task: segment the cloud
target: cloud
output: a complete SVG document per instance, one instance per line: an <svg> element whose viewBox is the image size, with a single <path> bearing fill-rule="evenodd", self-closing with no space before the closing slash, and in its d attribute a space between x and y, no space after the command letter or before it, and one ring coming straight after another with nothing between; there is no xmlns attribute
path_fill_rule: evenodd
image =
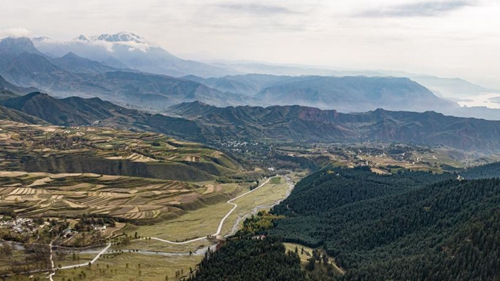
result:
<svg viewBox="0 0 500 281"><path fill-rule="evenodd" d="M476 5L476 1L466 0L454 0L452 1L430 1L415 3L393 6L387 9L368 10L363 12L357 15L363 17L430 17L434 17L467 7Z"/></svg>
<svg viewBox="0 0 500 281"><path fill-rule="evenodd" d="M131 41L123 42L110 42L102 40L90 40L92 41L85 40L81 40L77 38L69 41L63 40L57 40L49 38L40 38L37 40L35 40L35 46L47 46L54 45L52 46L63 45L71 45L75 46L80 45L84 45L88 46L92 48L105 49L109 52L115 52L115 48L120 48L120 46L126 47L128 51L135 51L148 52L150 48L156 46L146 42L140 43Z"/></svg>
<svg viewBox="0 0 500 281"><path fill-rule="evenodd" d="M0 30L0 37L17 37L15 38L24 37L30 37L32 34L32 32L25 28L19 27L15 28L11 28L3 30Z"/></svg>
<svg viewBox="0 0 500 281"><path fill-rule="evenodd" d="M287 8L281 6L262 4L256 4L249 3L245 4L220 4L216 6L223 9L241 12L252 14L270 15L277 14L294 14L298 13Z"/></svg>

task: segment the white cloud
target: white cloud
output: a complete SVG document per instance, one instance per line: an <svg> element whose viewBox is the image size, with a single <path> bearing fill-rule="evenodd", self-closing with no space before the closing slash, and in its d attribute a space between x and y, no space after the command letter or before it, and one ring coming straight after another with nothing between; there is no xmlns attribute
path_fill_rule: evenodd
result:
<svg viewBox="0 0 500 281"><path fill-rule="evenodd" d="M49 38L41 38L41 40L36 40L35 45L44 47L44 49L47 49L47 45L55 45L53 46L64 44L68 45L69 44L73 45L77 44L82 45L87 45L92 47L104 49L109 52L114 52L116 47L122 46L127 47L129 51L136 51L147 52L153 45L146 42L142 43L130 41L128 42L110 42L102 40L81 40L77 39L71 40L61 40Z"/></svg>
<svg viewBox="0 0 500 281"><path fill-rule="evenodd" d="M0 38L9 37L28 37L32 35L32 32L29 30L25 28L19 27L15 28L10 28L2 30L0 30Z"/></svg>

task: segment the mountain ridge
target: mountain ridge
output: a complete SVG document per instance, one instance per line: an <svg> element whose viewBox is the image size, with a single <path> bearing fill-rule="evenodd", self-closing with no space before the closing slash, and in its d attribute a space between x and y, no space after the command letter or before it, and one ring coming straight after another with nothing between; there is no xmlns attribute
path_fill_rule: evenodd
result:
<svg viewBox="0 0 500 281"><path fill-rule="evenodd" d="M299 105L317 107L324 109L335 109L342 112L361 112L378 108L384 108L388 110L423 111L430 110L455 109L459 107L456 103L439 98L426 88L419 84L407 78L391 77L377 77L355 76L336 77L332 76L280 76L257 74L249 74L245 75L227 76L219 78L204 79L200 77L187 76L183 78L199 82L224 92L231 92L248 96L253 105L265 106L274 104L287 105Z"/></svg>
<svg viewBox="0 0 500 281"><path fill-rule="evenodd" d="M453 117L430 111L424 113L396 111L389 111L382 109L361 113L346 114L333 110L323 110L311 107L296 106L272 106L268 107L236 106L222 108L211 106L201 102L184 103L170 108L171 116L153 114L125 108L97 98L86 99L75 97L56 99L43 93L33 93L25 96L6 100L1 103L5 107L25 113L55 125L71 126L90 125L158 132L192 141L215 144L229 140L248 141L259 141L266 139L271 141L316 142L337 142L344 143L366 141L389 143L396 142L435 146L445 146L465 150L483 152L500 152L500 121L490 121L481 119Z"/></svg>
<svg viewBox="0 0 500 281"><path fill-rule="evenodd" d="M169 108L172 113L195 122L207 132L212 132L213 137L220 136L237 139L271 139L285 141L329 142L370 141L393 142L402 142L429 145L442 145L460 149L484 151L497 151L500 147L500 143L496 137L500 137L500 122L481 119L455 117L429 111L423 113L398 111L389 111L382 109L361 113L341 113L335 110L322 110L314 107L292 106L279 106L261 107L241 106L221 108L195 102L182 104Z"/></svg>

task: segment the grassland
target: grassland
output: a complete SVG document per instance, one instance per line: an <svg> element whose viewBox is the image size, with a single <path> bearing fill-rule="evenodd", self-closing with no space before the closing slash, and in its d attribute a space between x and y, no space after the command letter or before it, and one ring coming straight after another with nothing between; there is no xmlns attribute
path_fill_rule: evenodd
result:
<svg viewBox="0 0 500 281"><path fill-rule="evenodd" d="M187 276L192 268L202 260L203 256L175 256L171 257L152 254L148 255L131 253L123 253L115 256L109 255L109 257L98 261L90 267L84 267L57 271L56 275L52 278L56 281L81 280L96 280L137 281L141 280L146 281L171 280L176 280L176 273L181 272L180 276ZM11 280L33 280L27 275L22 275L17 278L12 276ZM81 254L80 261L89 260L94 256L90 255ZM35 274L32 276L38 276L43 280L48 274ZM84 274L85 278L80 277Z"/></svg>
<svg viewBox="0 0 500 281"><path fill-rule="evenodd" d="M173 241L177 241L181 242L195 238L214 234L217 230L220 220L234 207L224 201L213 205L208 205L196 210L192 210L176 218L158 224L141 226L128 226L125 231L129 235L136 232L141 236L148 237L156 237ZM267 209L277 201L285 198L289 187L283 177L279 177L251 193L234 201L238 206L225 222L222 229L221 236L229 234L233 228L238 219L257 210L263 209ZM248 191L248 189L240 189L235 193L233 189L233 198Z"/></svg>
<svg viewBox="0 0 500 281"><path fill-rule="evenodd" d="M294 252L296 251L299 256L302 265L304 268L309 261L309 260L313 255L313 251L316 250L299 244L291 243L284 243L286 251L290 251ZM328 263L334 266L333 267L333 268L337 273L342 275L345 274L345 270L339 267L335 264L335 259L331 257L328 257ZM323 254L325 254L323 250L321 249L315 249L319 251Z"/></svg>
<svg viewBox="0 0 500 281"><path fill-rule="evenodd" d="M190 211L185 214L171 220L166 221L162 223L158 223L153 225L137 226L131 226L124 231L131 233L138 232L140 236L152 237L156 237L173 241L177 241L181 242L195 238L206 236L215 233L220 220L231 210L232 206L224 202L212 205L208 205L199 209Z"/></svg>
<svg viewBox="0 0 500 281"><path fill-rule="evenodd" d="M272 178L270 182L261 188L252 193L247 196L242 197L232 202L238 205L234 212L230 215L223 226L221 234L224 235L233 234L240 228L235 228L235 226L242 225L244 217L254 213L254 214L261 210L267 210L278 201L287 197L287 193L290 189L290 187L283 176Z"/></svg>
<svg viewBox="0 0 500 281"><path fill-rule="evenodd" d="M193 252L193 253L200 249L211 246L213 242L205 240L193 242L188 244L178 245L166 243L154 240L146 239L139 239L137 240L132 240L130 244L126 245L113 246L112 250L124 251L126 252L138 250L155 252L174 253L187 254L185 253Z"/></svg>

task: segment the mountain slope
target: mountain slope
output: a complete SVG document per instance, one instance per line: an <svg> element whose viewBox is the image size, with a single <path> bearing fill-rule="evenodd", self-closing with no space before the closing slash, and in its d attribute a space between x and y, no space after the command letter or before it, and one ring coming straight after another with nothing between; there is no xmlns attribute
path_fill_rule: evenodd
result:
<svg viewBox="0 0 500 281"><path fill-rule="evenodd" d="M106 102L95 103L91 105L82 102L81 105L68 104L63 100L59 100L39 92L35 92L18 98L10 99L4 102L4 106L21 111L25 113L47 121L52 124L68 126L75 125L89 125L99 120L111 117L112 116L107 110L100 110L100 107L95 108L96 104L101 105L106 105ZM90 110L90 113L80 109L79 107L83 107Z"/></svg>
<svg viewBox="0 0 500 281"><path fill-rule="evenodd" d="M72 85L79 82L80 77L70 72L64 70L54 65L45 57L37 54L24 52L10 61L7 67L0 70L1 75L10 82L25 87L37 87L35 88L53 87L57 89L64 89L69 92L76 87L70 85Z"/></svg>
<svg viewBox="0 0 500 281"><path fill-rule="evenodd" d="M277 140L316 141L359 141L408 142L427 145L443 145L461 149L485 151L487 150L496 151L500 150L500 122L479 119L454 117L432 112L417 113L413 112L393 112L380 109L364 113L350 114L345 114L332 110L321 110L316 108L297 106L273 106L265 108L245 106L218 108L197 102L180 104L171 108L171 112L196 122L205 132L205 138L217 139L230 138L255 140L266 138Z"/></svg>
<svg viewBox="0 0 500 281"><path fill-rule="evenodd" d="M42 55L34 45L32 41L28 38L21 38L7 37L0 40L0 53L15 56L19 55L22 53L30 53Z"/></svg>
<svg viewBox="0 0 500 281"><path fill-rule="evenodd" d="M49 123L41 119L36 117L17 110L13 109L0 105L0 119L2 120L6 120L23 123L28 124L35 124L40 125L49 124Z"/></svg>
<svg viewBox="0 0 500 281"><path fill-rule="evenodd" d="M114 71L118 71L119 69L108 66L79 56L71 52L59 58L55 58L50 60L53 64L63 69L71 72L78 73L97 74Z"/></svg>
<svg viewBox="0 0 500 281"><path fill-rule="evenodd" d="M7 94L13 97L19 95L29 93L37 90L34 88L28 88L20 87L10 83L7 81L1 76L0 77L0 90L5 93L3 94Z"/></svg>

